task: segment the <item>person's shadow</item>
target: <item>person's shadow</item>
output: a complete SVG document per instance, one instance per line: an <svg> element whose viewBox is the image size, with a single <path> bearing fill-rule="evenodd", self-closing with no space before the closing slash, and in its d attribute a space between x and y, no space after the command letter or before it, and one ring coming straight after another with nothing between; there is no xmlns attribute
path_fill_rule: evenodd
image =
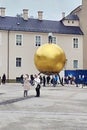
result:
<svg viewBox="0 0 87 130"><path fill-rule="evenodd" d="M0 102L0 105L5 105L10 104L24 100L26 100L34 97L32 94L31 96L23 97L16 98L7 100Z"/></svg>

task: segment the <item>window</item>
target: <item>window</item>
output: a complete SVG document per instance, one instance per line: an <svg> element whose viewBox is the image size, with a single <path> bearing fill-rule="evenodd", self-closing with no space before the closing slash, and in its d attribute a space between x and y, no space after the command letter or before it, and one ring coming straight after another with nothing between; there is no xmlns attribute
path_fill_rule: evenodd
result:
<svg viewBox="0 0 87 130"><path fill-rule="evenodd" d="M72 21L72 24L74 24L74 21Z"/></svg>
<svg viewBox="0 0 87 130"><path fill-rule="evenodd" d="M73 38L73 48L78 48L78 38Z"/></svg>
<svg viewBox="0 0 87 130"><path fill-rule="evenodd" d="M16 45L17 45L21 46L22 44L22 35L16 35Z"/></svg>
<svg viewBox="0 0 87 130"><path fill-rule="evenodd" d="M52 37L52 43L55 43L56 45L56 37Z"/></svg>
<svg viewBox="0 0 87 130"><path fill-rule="evenodd" d="M21 58L16 58L16 67L21 67Z"/></svg>
<svg viewBox="0 0 87 130"><path fill-rule="evenodd" d="M78 60L73 60L73 68L78 68Z"/></svg>
<svg viewBox="0 0 87 130"><path fill-rule="evenodd" d="M40 46L41 44L41 36L36 36L35 39L35 46Z"/></svg>

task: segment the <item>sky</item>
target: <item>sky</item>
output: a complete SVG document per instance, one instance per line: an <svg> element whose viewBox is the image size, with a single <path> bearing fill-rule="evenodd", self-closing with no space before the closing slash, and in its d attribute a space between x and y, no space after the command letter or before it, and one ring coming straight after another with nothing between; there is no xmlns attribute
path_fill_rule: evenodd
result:
<svg viewBox="0 0 87 130"><path fill-rule="evenodd" d="M82 0L0 0L0 7L5 7L6 9L6 16L17 16L15 15L23 13L23 9L28 9L29 11L29 15L30 17L34 16L32 17L36 18L38 17L38 13L36 12L41 11L43 11L43 19L52 20L60 20L62 17L62 12L65 12L65 16L67 15L73 10L77 7L82 4Z"/></svg>

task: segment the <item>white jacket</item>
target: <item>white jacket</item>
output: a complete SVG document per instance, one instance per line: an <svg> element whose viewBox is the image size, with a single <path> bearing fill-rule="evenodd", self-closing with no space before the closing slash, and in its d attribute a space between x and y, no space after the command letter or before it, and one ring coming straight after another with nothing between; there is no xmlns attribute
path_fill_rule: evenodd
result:
<svg viewBox="0 0 87 130"><path fill-rule="evenodd" d="M34 79L35 85L35 89L37 86L37 84L40 84L40 79L41 78L37 77Z"/></svg>

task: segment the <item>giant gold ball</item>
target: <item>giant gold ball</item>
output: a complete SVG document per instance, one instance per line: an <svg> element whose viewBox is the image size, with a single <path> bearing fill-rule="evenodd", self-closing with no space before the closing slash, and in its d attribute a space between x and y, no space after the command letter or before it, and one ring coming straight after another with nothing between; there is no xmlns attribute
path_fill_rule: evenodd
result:
<svg viewBox="0 0 87 130"><path fill-rule="evenodd" d="M64 52L62 48L61 48L56 44L51 44L53 43L49 44L51 43L47 43L43 45L38 48L34 56L34 62L37 69L42 73L47 74L51 74L58 73L62 70L64 66L66 61L66 57Z"/></svg>

